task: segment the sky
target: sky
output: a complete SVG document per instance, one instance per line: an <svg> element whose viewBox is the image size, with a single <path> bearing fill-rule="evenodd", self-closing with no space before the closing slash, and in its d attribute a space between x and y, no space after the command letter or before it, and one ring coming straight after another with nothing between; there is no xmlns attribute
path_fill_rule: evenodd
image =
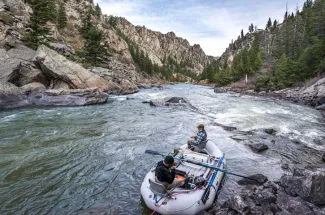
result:
<svg viewBox="0 0 325 215"><path fill-rule="evenodd" d="M242 28L245 34L248 32L248 26L252 23L262 29L264 28L270 16L272 20L276 19L282 22L284 14L286 10L287 3L289 12L295 11L297 4L300 9L303 4L304 0L94 0L94 2L99 4L104 14L123 17L135 25L145 26L151 30L158 31L165 33L172 31L178 36L187 39L191 45L199 44L207 55L220 56L228 46L232 39L236 40Z"/></svg>

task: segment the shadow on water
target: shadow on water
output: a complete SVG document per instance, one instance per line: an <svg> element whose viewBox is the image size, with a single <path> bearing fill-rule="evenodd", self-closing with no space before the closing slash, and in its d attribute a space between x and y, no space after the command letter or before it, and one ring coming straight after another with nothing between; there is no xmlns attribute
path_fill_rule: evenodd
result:
<svg viewBox="0 0 325 215"><path fill-rule="evenodd" d="M277 179L286 171L281 169L283 158L269 152L262 154L253 153L245 143L231 138L236 135L246 136L244 132L260 128L275 127L279 134L301 140L303 146L314 147L313 139L317 136L325 136L320 114L313 109L284 102L275 103L270 100L262 100L252 97L223 94L215 94L211 88L189 85L174 85L162 90L148 89L127 97L117 97L108 104L95 106L70 108L72 107L23 109L0 112L0 214L141 214L148 215L152 212L141 201L140 188L143 178L152 165L162 158L143 153L147 148L166 153L186 142L187 138L196 132L196 124L201 123L205 124L209 139L213 140L225 152L229 170L244 175L261 173L272 179ZM146 104L141 104L143 100L162 99L168 97L184 97L196 108L188 108L179 106L153 108ZM228 176L217 201L221 202L238 189L238 177Z"/></svg>

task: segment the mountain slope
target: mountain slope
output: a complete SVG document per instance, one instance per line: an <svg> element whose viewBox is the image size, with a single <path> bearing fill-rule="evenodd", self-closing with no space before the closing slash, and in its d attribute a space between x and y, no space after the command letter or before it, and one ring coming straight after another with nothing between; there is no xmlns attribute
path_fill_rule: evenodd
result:
<svg viewBox="0 0 325 215"><path fill-rule="evenodd" d="M160 66L164 63L164 59L166 59L170 57L174 60L179 63L183 62L193 71L198 74L202 73L204 67L210 60L209 58L198 44L191 46L187 40L176 36L174 32L170 32L166 34L163 34L159 32L148 29L144 26L135 26L124 18L117 18L117 26L122 32L124 34L137 44L138 44L139 48L149 55L149 57L152 61Z"/></svg>
<svg viewBox="0 0 325 215"><path fill-rule="evenodd" d="M298 10L293 13L286 12L283 23L279 23L275 20L272 25L271 17L265 29L254 29L253 25L249 27L249 31L246 35L242 34L238 39L232 42L220 58L217 65L212 65L212 79L219 85L224 85L243 80L248 73L250 83L255 86L255 90L277 90L293 86L296 84L317 76L321 77L325 72L325 0L307 0L304 5L301 11ZM258 49L252 50L255 39L258 40ZM258 67L253 65L260 60Z"/></svg>

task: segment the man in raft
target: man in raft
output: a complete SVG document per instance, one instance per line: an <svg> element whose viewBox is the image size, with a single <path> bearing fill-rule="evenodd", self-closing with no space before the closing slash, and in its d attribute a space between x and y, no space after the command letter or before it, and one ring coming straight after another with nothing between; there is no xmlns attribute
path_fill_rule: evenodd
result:
<svg viewBox="0 0 325 215"><path fill-rule="evenodd" d="M175 187L180 187L184 185L184 180L175 178L175 169L177 164L172 156L166 156L164 160L159 162L158 163L155 170L155 181L161 184L168 190L169 190Z"/></svg>
<svg viewBox="0 0 325 215"><path fill-rule="evenodd" d="M206 141L207 141L207 134L204 128L204 126L205 125L201 124L196 128L198 128L198 132L196 136L192 136L191 138L195 140L189 140L188 143L188 148L190 148L191 149L193 145L198 145L203 142Z"/></svg>

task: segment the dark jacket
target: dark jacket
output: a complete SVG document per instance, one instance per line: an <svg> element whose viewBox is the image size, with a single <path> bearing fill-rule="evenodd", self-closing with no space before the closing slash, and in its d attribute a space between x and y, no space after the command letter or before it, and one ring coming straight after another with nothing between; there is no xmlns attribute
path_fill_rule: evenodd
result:
<svg viewBox="0 0 325 215"><path fill-rule="evenodd" d="M170 169L163 164L163 161L159 161L157 165L155 170L155 174L157 178L160 182L166 182L170 184L174 181L175 175L175 169Z"/></svg>

